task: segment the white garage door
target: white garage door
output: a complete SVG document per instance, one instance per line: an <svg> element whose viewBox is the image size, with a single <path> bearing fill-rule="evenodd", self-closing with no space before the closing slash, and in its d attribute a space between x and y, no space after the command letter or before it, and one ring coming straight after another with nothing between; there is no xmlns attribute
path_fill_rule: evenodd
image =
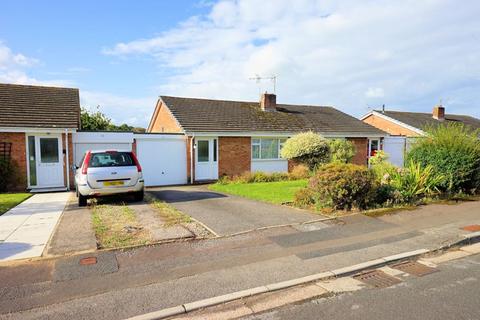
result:
<svg viewBox="0 0 480 320"><path fill-rule="evenodd" d="M89 150L132 150L132 143L77 143L74 145L75 151L75 163L78 167L85 152Z"/></svg>
<svg viewBox="0 0 480 320"><path fill-rule="evenodd" d="M142 168L146 186L159 186L164 185L187 184L187 179L186 142L183 135L140 134L135 134L137 155Z"/></svg>
<svg viewBox="0 0 480 320"><path fill-rule="evenodd" d="M404 167L404 162L406 143L406 137L384 137L384 143L383 150L387 153L389 157L389 161L393 164L399 167Z"/></svg>

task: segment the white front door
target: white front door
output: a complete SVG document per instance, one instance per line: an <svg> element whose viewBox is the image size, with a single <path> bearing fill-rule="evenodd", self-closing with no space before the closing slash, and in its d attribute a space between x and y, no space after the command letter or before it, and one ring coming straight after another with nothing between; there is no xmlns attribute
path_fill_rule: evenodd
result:
<svg viewBox="0 0 480 320"><path fill-rule="evenodd" d="M218 140L215 136L215 138L196 138L195 159L195 180L213 180L218 179Z"/></svg>
<svg viewBox="0 0 480 320"><path fill-rule="evenodd" d="M65 186L64 181L63 164L62 141L61 135L36 135L34 138L34 148L29 147L29 151L33 154L29 154L29 159L32 159L35 164L36 177L35 178L35 184L32 184L32 173L30 176L30 186L39 188L48 187L61 187Z"/></svg>

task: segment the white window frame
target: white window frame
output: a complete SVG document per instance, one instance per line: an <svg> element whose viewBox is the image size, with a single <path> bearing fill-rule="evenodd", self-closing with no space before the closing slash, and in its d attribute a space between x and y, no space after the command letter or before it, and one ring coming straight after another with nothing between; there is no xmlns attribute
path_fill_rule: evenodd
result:
<svg viewBox="0 0 480 320"><path fill-rule="evenodd" d="M285 160L285 159L281 157L281 150L284 144L287 139L286 137L256 137L251 139L251 160L254 161L264 161L281 160ZM277 140L278 153L278 157L274 158L262 158L262 141L260 141L264 139L269 140ZM259 158L254 158L253 151L253 146L258 146L259 150Z"/></svg>

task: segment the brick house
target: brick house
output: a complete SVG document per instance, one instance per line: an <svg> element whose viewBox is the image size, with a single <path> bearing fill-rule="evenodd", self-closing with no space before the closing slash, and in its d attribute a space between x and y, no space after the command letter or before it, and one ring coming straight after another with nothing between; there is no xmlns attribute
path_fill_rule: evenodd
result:
<svg viewBox="0 0 480 320"><path fill-rule="evenodd" d="M475 129L480 129L480 119L465 115L447 114L446 115L444 106L438 105L433 108L432 113L409 112L382 110L374 110L361 118L362 121L368 124L386 132L393 136L417 137L425 135L424 128L428 126L433 126L442 123L462 123Z"/></svg>
<svg viewBox="0 0 480 320"><path fill-rule="evenodd" d="M280 149L287 138L299 132L314 131L328 138L344 138L353 142L356 148L356 154L352 162L363 165L368 164L368 155L374 150L381 148L381 140L386 133L332 107L299 105L276 104L276 95L264 93L259 102L251 102L199 99L161 96L157 103L149 125L147 129L147 133L182 133L186 138L187 175L190 182L206 180L214 180L224 175L232 176L241 174L247 171L287 172L293 165L280 157Z"/></svg>
<svg viewBox="0 0 480 320"><path fill-rule="evenodd" d="M39 191L46 190L66 190L74 186L72 167L73 161L72 134L80 128L80 114L79 93L78 89L40 86L5 84L0 84L0 158L8 158L13 162L17 172L17 182L10 189Z"/></svg>

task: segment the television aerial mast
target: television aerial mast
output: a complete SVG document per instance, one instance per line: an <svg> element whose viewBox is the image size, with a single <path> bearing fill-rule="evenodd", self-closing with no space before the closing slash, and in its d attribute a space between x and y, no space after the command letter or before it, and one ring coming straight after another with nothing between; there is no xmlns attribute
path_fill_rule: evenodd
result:
<svg viewBox="0 0 480 320"><path fill-rule="evenodd" d="M277 76L275 75L268 77L261 77L260 75L256 74L255 77L252 77L248 79L251 80L255 80L257 84L260 84L262 80L270 80L273 84L273 93L276 94L276 84ZM261 90L260 87L259 90Z"/></svg>

